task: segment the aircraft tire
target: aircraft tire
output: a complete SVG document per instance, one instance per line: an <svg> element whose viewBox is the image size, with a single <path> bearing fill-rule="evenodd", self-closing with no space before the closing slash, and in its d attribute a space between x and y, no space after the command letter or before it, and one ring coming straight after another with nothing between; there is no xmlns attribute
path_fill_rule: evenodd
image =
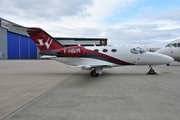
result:
<svg viewBox="0 0 180 120"><path fill-rule="evenodd" d="M95 72L97 71L93 70L91 72L91 76L93 77L97 77L99 74Z"/></svg>
<svg viewBox="0 0 180 120"><path fill-rule="evenodd" d="M155 75L155 71L152 69L150 69L149 72L149 74L153 75L154 73Z"/></svg>

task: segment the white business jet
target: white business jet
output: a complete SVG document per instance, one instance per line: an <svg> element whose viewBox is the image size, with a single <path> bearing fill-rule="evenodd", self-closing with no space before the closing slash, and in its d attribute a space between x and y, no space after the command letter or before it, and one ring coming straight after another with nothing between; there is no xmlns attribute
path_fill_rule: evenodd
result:
<svg viewBox="0 0 180 120"><path fill-rule="evenodd" d="M103 67L104 68L109 68L121 66L126 65L149 65L150 67L149 74L155 74L155 72L151 66L156 65L167 64L175 60L173 58L163 54L157 53L148 52L143 49L139 47L111 46L93 46L89 47L81 46L75 46L65 47L60 43L54 39L50 35L40 28L32 27L28 28L30 27L12 26L23 30L24 30L28 33L35 43L40 50L40 54L44 56L46 58L52 58L60 62L73 66L81 68L83 70L88 70L92 71L90 73L92 77L96 77L100 74L102 74Z"/></svg>
<svg viewBox="0 0 180 120"><path fill-rule="evenodd" d="M180 62L180 39L176 39L178 40L174 40L166 45L166 46L156 51L157 53L161 53L172 57L173 59L174 57L174 61L176 61ZM167 65L169 65L168 63Z"/></svg>
<svg viewBox="0 0 180 120"><path fill-rule="evenodd" d="M150 52L154 52L162 48L161 46L144 46L140 47Z"/></svg>

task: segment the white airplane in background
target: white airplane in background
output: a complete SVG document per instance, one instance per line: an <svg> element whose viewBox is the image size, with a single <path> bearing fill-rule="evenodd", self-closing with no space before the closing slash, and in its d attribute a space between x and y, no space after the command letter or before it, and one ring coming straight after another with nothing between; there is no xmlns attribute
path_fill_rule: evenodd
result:
<svg viewBox="0 0 180 120"><path fill-rule="evenodd" d="M149 65L150 69L148 73L151 74L155 74L155 72L152 67L154 65L158 65L167 64L174 61L172 57L158 53L156 53L148 52L143 49L139 47L111 46L93 46L89 47L81 46L75 46L65 47L60 43L54 39L50 35L40 28L32 27L25 27L17 26L13 25L13 27L19 28L19 29L27 31L27 32L40 50L40 54L45 56L47 58L53 58L57 61L73 66L81 68L83 70L88 70L92 71L90 73L92 77L96 77L100 74L102 74L103 67L104 68L109 68L121 66L126 65Z"/></svg>
<svg viewBox="0 0 180 120"><path fill-rule="evenodd" d="M142 48L150 52L154 52L162 48L163 47L157 46L142 46Z"/></svg>
<svg viewBox="0 0 180 120"><path fill-rule="evenodd" d="M172 57L173 59L174 57L174 61L176 61L180 62L180 39L176 39L178 40L174 40L166 45L166 46L156 51L158 53L164 54ZM168 63L167 65L169 65Z"/></svg>

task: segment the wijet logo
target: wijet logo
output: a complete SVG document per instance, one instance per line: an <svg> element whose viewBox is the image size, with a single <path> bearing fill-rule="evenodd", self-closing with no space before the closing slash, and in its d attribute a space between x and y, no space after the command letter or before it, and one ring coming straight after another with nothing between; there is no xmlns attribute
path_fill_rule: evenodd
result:
<svg viewBox="0 0 180 120"><path fill-rule="evenodd" d="M44 46L45 45L48 50L53 40L49 37L47 41L46 41L44 44L43 39L38 39L39 44L35 44L38 46Z"/></svg>

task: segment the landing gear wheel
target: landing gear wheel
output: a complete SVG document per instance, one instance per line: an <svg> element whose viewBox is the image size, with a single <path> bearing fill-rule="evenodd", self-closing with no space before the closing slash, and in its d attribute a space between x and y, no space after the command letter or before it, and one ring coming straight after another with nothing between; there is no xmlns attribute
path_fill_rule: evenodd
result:
<svg viewBox="0 0 180 120"><path fill-rule="evenodd" d="M151 74L151 75L155 74L155 72L152 68L149 70L149 74Z"/></svg>
<svg viewBox="0 0 180 120"><path fill-rule="evenodd" d="M148 71L150 72L146 73L152 75L157 74L154 70L150 64L149 66L150 70Z"/></svg>
<svg viewBox="0 0 180 120"><path fill-rule="evenodd" d="M99 74L95 72L97 71L93 70L91 72L91 76L93 77L97 77Z"/></svg>

